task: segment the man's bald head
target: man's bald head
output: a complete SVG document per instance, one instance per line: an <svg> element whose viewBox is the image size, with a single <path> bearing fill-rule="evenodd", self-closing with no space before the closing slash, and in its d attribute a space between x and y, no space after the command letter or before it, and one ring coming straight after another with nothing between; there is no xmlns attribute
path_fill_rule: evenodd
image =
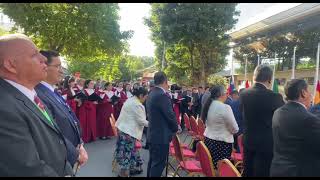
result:
<svg viewBox="0 0 320 180"><path fill-rule="evenodd" d="M26 41L32 43L32 41L30 38L23 34L8 34L10 35L5 35L0 37L0 65L2 65L4 59L9 57L13 57L19 53L22 51L20 50L18 44L22 41Z"/></svg>
<svg viewBox="0 0 320 180"><path fill-rule="evenodd" d="M45 61L46 63L46 58L40 54L36 46L28 36L21 34L12 34L10 35L0 36L0 77L11 80L31 88L42 80L46 78L46 68Z"/></svg>

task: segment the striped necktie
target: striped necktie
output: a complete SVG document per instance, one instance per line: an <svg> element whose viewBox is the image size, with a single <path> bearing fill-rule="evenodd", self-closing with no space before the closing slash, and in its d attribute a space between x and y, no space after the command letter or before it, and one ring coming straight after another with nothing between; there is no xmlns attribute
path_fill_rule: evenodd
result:
<svg viewBox="0 0 320 180"><path fill-rule="evenodd" d="M34 99L34 101L37 106L42 113L46 118L50 124L54 126L54 125L51 118L50 117L47 112L44 105L42 103L39 97L37 96L35 96Z"/></svg>

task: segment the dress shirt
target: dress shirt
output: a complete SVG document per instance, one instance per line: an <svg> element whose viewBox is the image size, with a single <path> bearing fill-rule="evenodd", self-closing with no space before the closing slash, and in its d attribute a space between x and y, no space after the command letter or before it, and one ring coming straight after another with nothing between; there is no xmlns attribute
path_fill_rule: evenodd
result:
<svg viewBox="0 0 320 180"><path fill-rule="evenodd" d="M41 84L42 84L52 91L53 93L54 91L54 87L48 83L44 81L42 81Z"/></svg>
<svg viewBox="0 0 320 180"><path fill-rule="evenodd" d="M37 95L35 90L33 90L35 89L31 90L22 85L10 80L4 79L5 81L9 83L17 89L26 96L33 102L34 102L34 99L36 95Z"/></svg>

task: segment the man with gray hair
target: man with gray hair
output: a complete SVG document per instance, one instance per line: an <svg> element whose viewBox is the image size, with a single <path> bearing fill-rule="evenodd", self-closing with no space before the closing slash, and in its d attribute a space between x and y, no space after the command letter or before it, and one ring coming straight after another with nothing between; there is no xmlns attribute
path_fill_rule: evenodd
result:
<svg viewBox="0 0 320 180"><path fill-rule="evenodd" d="M41 80L45 79L47 73L46 58L40 54L34 43L27 36L19 34L0 36L0 115L0 155L0 176L68 176L72 175L72 169L67 160L67 154L65 142L63 136L53 120L47 109L37 95L34 88Z"/></svg>

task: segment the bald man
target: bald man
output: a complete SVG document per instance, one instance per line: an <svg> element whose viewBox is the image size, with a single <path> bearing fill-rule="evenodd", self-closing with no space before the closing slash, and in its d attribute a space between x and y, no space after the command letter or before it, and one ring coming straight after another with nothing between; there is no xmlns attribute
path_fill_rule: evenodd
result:
<svg viewBox="0 0 320 180"><path fill-rule="evenodd" d="M72 169L67 160L67 154L65 141L59 129L53 120L48 110L38 98L34 88L41 80L45 79L47 73L46 58L40 54L36 46L27 36L19 34L0 36L0 132L0 176L68 176L72 175Z"/></svg>

